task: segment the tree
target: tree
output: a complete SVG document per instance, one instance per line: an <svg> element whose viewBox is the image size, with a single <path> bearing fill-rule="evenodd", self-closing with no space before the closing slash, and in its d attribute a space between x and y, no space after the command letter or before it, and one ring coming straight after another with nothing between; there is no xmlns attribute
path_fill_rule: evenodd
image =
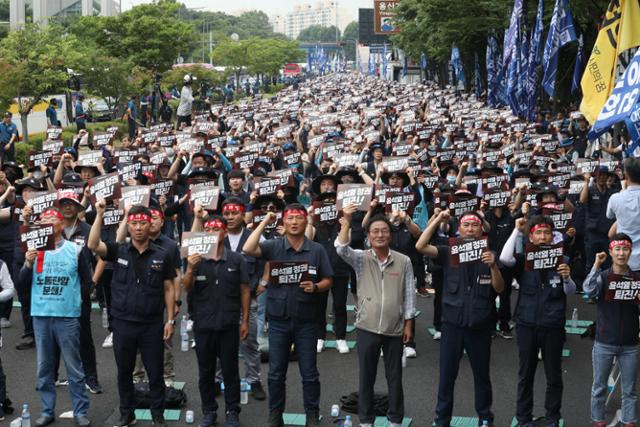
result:
<svg viewBox="0 0 640 427"><path fill-rule="evenodd" d="M131 77L132 65L127 61L102 54L93 56L83 63L76 71L79 73L88 93L95 95L103 99L111 111L117 111L120 106L124 105L128 96L135 94L140 88L136 87L135 82Z"/></svg>
<svg viewBox="0 0 640 427"><path fill-rule="evenodd" d="M70 24L69 30L79 38L94 46L98 46L110 56L129 60L132 64L144 67L157 72L162 72L170 68L180 54L186 54L193 49L196 39L196 33L193 25L189 22L179 19L177 15L180 5L173 0L160 0L154 3L139 5L115 17L79 17Z"/></svg>
<svg viewBox="0 0 640 427"><path fill-rule="evenodd" d="M340 32L335 26L331 26L327 27L320 25L313 25L306 28L299 33L297 40L303 42L337 42L340 38Z"/></svg>
<svg viewBox="0 0 640 427"><path fill-rule="evenodd" d="M202 66L195 65L193 66L176 68L165 72L162 78L162 85L169 88L174 87L180 88L183 82L183 79L186 74L190 74L197 78L196 83L206 81L213 87L219 86L226 80L227 76L226 74L213 70L208 69Z"/></svg>
<svg viewBox="0 0 640 427"><path fill-rule="evenodd" d="M230 71L235 75L237 85L239 82L242 69L248 65L248 52L249 44L247 40L234 41L230 39L226 39L217 45L212 54L212 60L217 65L228 67Z"/></svg>
<svg viewBox="0 0 640 427"><path fill-rule="evenodd" d="M0 80L0 92L13 99L17 99L21 118L22 130L25 141L28 141L28 115L34 106L43 100L44 96L62 90L66 85L68 77L66 69L75 67L80 61L80 47L76 38L70 34L66 34L59 28L54 25L43 28L36 25L29 25L24 29L12 32L0 42L0 53L6 73Z"/></svg>
<svg viewBox="0 0 640 427"><path fill-rule="evenodd" d="M304 52L300 49L298 43L294 41L254 38L247 41L248 47L248 51L252 53L248 58L248 70L250 74L262 74L270 76L278 74L284 64L291 62L298 62L303 60L305 56Z"/></svg>
<svg viewBox="0 0 640 427"><path fill-rule="evenodd" d="M359 37L359 24L356 20L347 25L343 33L342 40L345 44L345 50L346 56L348 60L355 61L356 55L356 43Z"/></svg>

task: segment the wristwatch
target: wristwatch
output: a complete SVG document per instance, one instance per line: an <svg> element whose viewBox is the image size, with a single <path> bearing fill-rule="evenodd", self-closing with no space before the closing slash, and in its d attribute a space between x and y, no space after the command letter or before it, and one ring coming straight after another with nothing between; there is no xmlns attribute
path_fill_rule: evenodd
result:
<svg viewBox="0 0 640 427"><path fill-rule="evenodd" d="M176 321L174 320L176 319L168 319L166 323L171 325L174 326Z"/></svg>

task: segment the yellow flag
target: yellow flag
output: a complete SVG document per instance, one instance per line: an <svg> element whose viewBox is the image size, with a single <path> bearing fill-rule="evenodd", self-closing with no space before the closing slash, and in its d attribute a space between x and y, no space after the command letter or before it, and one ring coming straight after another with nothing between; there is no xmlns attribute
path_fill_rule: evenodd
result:
<svg viewBox="0 0 640 427"><path fill-rule="evenodd" d="M640 45L640 0L612 0L607 9L603 22L581 81L581 88L584 95L579 109L590 123L594 123L602 108L614 87L616 76L616 71L619 55L631 48Z"/></svg>

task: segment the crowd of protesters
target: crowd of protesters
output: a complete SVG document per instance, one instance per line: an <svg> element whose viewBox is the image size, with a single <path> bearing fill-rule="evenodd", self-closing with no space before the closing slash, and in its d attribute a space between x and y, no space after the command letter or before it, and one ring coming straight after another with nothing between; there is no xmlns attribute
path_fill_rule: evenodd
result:
<svg viewBox="0 0 640 427"><path fill-rule="evenodd" d="M623 425L637 426L635 381L638 346L638 291L640 283L640 160L626 154L630 142L623 131L610 132L590 142L587 121L577 112L538 115L537 122L524 121L505 110L489 108L474 96L430 83L402 84L354 74L334 74L287 87L273 97L195 108L190 76L185 76L175 123L150 117L146 127L138 126L134 100L128 104L129 135L120 135L115 127L88 136L80 103L76 105L78 133L71 142L62 141L53 116L42 151L29 154L28 164L18 165L13 155L18 133L7 112L0 127L0 286L0 327L24 326L18 350L36 349L41 412L34 425L43 427L55 421L55 397L60 359L65 363L76 425L90 426L88 393L101 393L90 321L92 297L108 312L109 335L101 346L113 349L117 375L121 427L136 423L134 381L147 375L153 425L164 426L165 387L174 381L171 340L177 322L186 314L194 337L202 412L199 426L210 427L218 421L217 393L224 380L224 426L239 427L240 399L239 350L255 400L268 400L268 426L284 425L287 370L292 350L298 358L307 426L321 425L319 354L326 350L328 294L331 298L337 352L351 353L346 339L349 292L354 301L359 371L358 419L362 427L374 425L373 392L379 358L383 356L389 395L388 426L401 426L405 413L402 380L403 359L417 357L415 335L416 297L433 296L433 339L440 343L439 382L433 425L451 426L455 384L463 351L472 367L478 425L494 425L490 364L492 338L516 339L519 363L515 414L519 427L533 427L534 378L539 358L542 362L547 384L544 399L544 427L560 426L563 393L562 360L568 295L580 292L597 304L591 409L592 425L604 427L608 377L616 358L621 372ZM22 321L10 320L13 294L20 300ZM0 402L4 401L7 386L0 367ZM268 372L261 373L261 354L268 354ZM267 378L266 394L260 379Z"/></svg>

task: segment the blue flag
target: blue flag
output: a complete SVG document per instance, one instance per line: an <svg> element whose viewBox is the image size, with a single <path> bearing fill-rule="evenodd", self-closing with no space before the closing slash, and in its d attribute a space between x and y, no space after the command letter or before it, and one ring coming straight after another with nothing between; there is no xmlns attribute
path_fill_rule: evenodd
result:
<svg viewBox="0 0 640 427"><path fill-rule="evenodd" d="M475 68L475 91L476 99L479 99L482 93L483 89L482 84L482 80L480 66L477 51L474 56Z"/></svg>
<svg viewBox="0 0 640 427"><path fill-rule="evenodd" d="M520 66L520 55L519 38L516 36L516 42L514 47L511 51L513 55L508 63L509 64L507 74L507 91L506 89L507 100L513 114L518 116L519 112L519 103L517 95L518 83L518 74ZM515 28L518 29L520 23L518 23Z"/></svg>
<svg viewBox="0 0 640 427"><path fill-rule="evenodd" d="M523 5L522 0L515 0L509 27L505 32L504 39L502 67L506 67L512 58L514 49L515 49L518 36L519 25L522 19L523 11Z"/></svg>
<svg viewBox="0 0 640 427"><path fill-rule="evenodd" d="M628 157L632 157L634 152L640 145L640 102L638 102L628 118L625 120L627 127L631 143L627 149L626 153Z"/></svg>
<svg viewBox="0 0 640 427"><path fill-rule="evenodd" d="M373 55L370 50L369 52L368 71L369 75L375 75L375 70L373 62Z"/></svg>
<svg viewBox="0 0 640 427"><path fill-rule="evenodd" d="M386 78L387 70L387 47L385 42L383 49L382 58L382 65L381 76L384 80Z"/></svg>
<svg viewBox="0 0 640 427"><path fill-rule="evenodd" d="M580 86L581 77L585 67L584 44L583 35L581 34L578 40L579 44L575 62L573 77L572 79L571 94L573 94L577 91Z"/></svg>
<svg viewBox="0 0 640 427"><path fill-rule="evenodd" d="M427 71L428 67L428 60L426 55L424 52L421 54L420 63L421 68L423 71Z"/></svg>
<svg viewBox="0 0 640 427"><path fill-rule="evenodd" d="M460 56L459 49L455 45L452 49L451 58L451 63L453 68L454 74L455 79L459 82L466 86L466 77L464 71L462 62Z"/></svg>
<svg viewBox="0 0 640 427"><path fill-rule="evenodd" d="M539 0L535 24L531 37L528 66L528 120L535 120L535 110L539 89L537 82L538 78L537 70L541 63L540 53L541 55L541 40L543 28L543 17L544 11L543 0Z"/></svg>
<svg viewBox="0 0 640 427"><path fill-rule="evenodd" d="M638 49L621 77L616 82L616 84L609 97L606 101L595 122L589 135L590 139L603 133L617 123L629 117L633 112L640 97L640 49Z"/></svg>
<svg viewBox="0 0 640 427"><path fill-rule="evenodd" d="M527 34L523 32L520 53L520 61L518 71L517 97L518 103L518 111L519 115L527 117L529 114L528 89L529 63L528 65L529 51L529 39Z"/></svg>
<svg viewBox="0 0 640 427"><path fill-rule="evenodd" d="M497 74L498 48L497 41L494 36L489 36L487 42L486 59L487 81L487 101L489 106L495 108L498 104L499 97L496 89L496 85L498 78Z"/></svg>
<svg viewBox="0 0 640 427"><path fill-rule="evenodd" d="M543 56L544 74L542 85L549 96L553 96L555 85L559 52L560 48L569 43L577 40L572 14L569 7L568 0L556 0L553 14Z"/></svg>
<svg viewBox="0 0 640 427"><path fill-rule="evenodd" d="M307 72L311 72L311 48L307 48Z"/></svg>

